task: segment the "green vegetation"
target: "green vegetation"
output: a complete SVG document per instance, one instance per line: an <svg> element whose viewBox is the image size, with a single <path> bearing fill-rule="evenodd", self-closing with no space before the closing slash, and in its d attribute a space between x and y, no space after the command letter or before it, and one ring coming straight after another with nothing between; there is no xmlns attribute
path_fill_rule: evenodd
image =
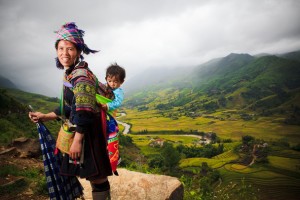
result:
<svg viewBox="0 0 300 200"><path fill-rule="evenodd" d="M232 54L226 57L209 62L201 66L189 75L189 81L178 78L171 80L166 84L153 85L126 97L124 108L125 116L120 119L131 125L130 134L120 136L121 167L147 173L164 174L178 177L185 187L184 199L190 200L197 199L297 199L300 194L300 136L300 65L297 53L284 58L273 56L253 57L246 54ZM8 90L0 96L1 106L0 130L2 143L8 143L12 138L22 135L33 137L35 130L34 125L27 121L27 112L24 105L31 104L38 110L52 110L58 105L58 99L31 94L15 90ZM56 132L57 124L49 124L52 133Z"/></svg>
<svg viewBox="0 0 300 200"><path fill-rule="evenodd" d="M127 114L128 115L124 119L127 123L132 124L131 133L135 134L156 132L157 133L180 134L195 134L195 131L202 132L215 132L221 139L230 139L235 141L239 140L244 135L248 135L270 141L284 139L293 145L300 143L299 133L300 129L298 125L289 125L283 123L283 117L279 115L275 115L266 117L258 116L251 120L244 121L240 116L239 111L233 110L226 110L207 115L203 115L199 117L193 118L182 116L175 120L168 117L161 116L158 111L141 111L125 109ZM230 114L230 117L226 118L224 117Z"/></svg>
<svg viewBox="0 0 300 200"><path fill-rule="evenodd" d="M219 124L223 129L223 124L230 120L230 124L234 124L239 131L245 128L241 125L245 125L255 126L259 123L267 123L266 131L270 128L275 120L281 124L288 125L300 125L300 62L294 58L290 60L274 56L265 56L256 58L246 54L231 54L223 58L202 65L191 74L187 75L191 81L187 81L185 76L175 77L171 84L152 85L151 87L138 91L126 99L125 105L132 110L132 108L141 113L136 119L129 119L135 125L140 126L132 128L137 132L142 131L147 119L145 118L151 116L151 119L156 128L147 126L147 131L160 131L172 128L173 129L182 130L186 132L192 129L188 126L192 123L192 128L197 124L202 124L210 123L215 129ZM204 118L211 116L210 121ZM132 116L137 116L134 110ZM178 87L181 83L185 87ZM204 129L200 127L203 131L209 131ZM269 138L274 137L272 133ZM238 134L236 138L241 138ZM221 131L212 131L221 133ZM250 134L248 130L246 134Z"/></svg>
<svg viewBox="0 0 300 200"><path fill-rule="evenodd" d="M44 195L48 194L48 191L44 174L44 172L39 170L35 168L22 168L15 165L6 165L4 166L0 166L0 177L4 178L9 177L20 177L12 184L8 185L4 185L0 187L0 195L9 194L16 194L24 189L29 186L33 190L34 194L39 195Z"/></svg>
<svg viewBox="0 0 300 200"><path fill-rule="evenodd" d="M139 149L143 156L138 158L140 165L130 169L136 170L148 173L155 173L176 176L182 181L185 187L185 199L286 199L295 199L300 194L299 190L300 186L299 182L300 176L299 168L300 164L299 158L300 152L294 150L281 140L267 142L248 135L242 137L239 142L224 143L224 152L213 157L209 158L200 157L195 155L189 159L181 150L182 146L197 148L190 145L195 143L191 138L195 140L195 136L183 136L188 139L182 141L182 143L174 148L179 136L174 135L174 139L167 139L166 135L149 134L145 135L128 135L125 137L131 137L133 142ZM178 165L175 159L171 170L168 170L167 158L174 158L173 156L181 157ZM157 141L166 141L166 145L152 145L153 138ZM202 146L200 144L198 148L205 149L207 145ZM166 155L165 151L166 147L171 148ZM212 146L217 146L220 144L215 144Z"/></svg>
<svg viewBox="0 0 300 200"><path fill-rule="evenodd" d="M13 89L0 89L0 144L3 145L9 144L13 139L20 137L37 138L38 136L36 125L31 122L28 117L28 111L29 113L28 105L32 105L36 110L44 112L51 111L55 109L59 104L58 99L35 94L27 93L19 90ZM59 122L52 121L45 123L50 131L56 135L59 127Z"/></svg>

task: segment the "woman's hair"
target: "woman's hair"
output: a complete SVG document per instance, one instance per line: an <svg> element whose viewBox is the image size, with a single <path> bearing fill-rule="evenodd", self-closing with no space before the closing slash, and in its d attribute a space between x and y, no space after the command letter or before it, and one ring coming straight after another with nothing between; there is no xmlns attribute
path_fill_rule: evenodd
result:
<svg viewBox="0 0 300 200"><path fill-rule="evenodd" d="M121 82L124 82L126 75L125 69L117 64L118 63L114 63L110 65L106 70L106 75L105 79L107 79L107 77L118 77Z"/></svg>

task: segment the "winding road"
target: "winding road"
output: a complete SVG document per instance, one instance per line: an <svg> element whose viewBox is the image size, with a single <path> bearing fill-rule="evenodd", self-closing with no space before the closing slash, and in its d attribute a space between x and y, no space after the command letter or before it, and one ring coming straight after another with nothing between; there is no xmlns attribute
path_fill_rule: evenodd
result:
<svg viewBox="0 0 300 200"><path fill-rule="evenodd" d="M123 133L124 134L128 134L130 130L131 125L127 124L128 123L122 122L117 120L117 123L123 125L125 127ZM117 117L117 118L121 117L126 116L126 113L120 113L121 116Z"/></svg>
<svg viewBox="0 0 300 200"><path fill-rule="evenodd" d="M121 121L118 121L117 119L117 123L122 125L126 128L124 128L123 134L128 134L130 130L131 126L131 125ZM195 137L200 139L203 137L199 135L195 135L189 134L187 135L183 134L185 135L173 135L176 136L184 136ZM122 117L127 115L126 114L126 113L120 113L120 116L116 118ZM211 142L211 140L207 138L206 139L206 144L212 143Z"/></svg>

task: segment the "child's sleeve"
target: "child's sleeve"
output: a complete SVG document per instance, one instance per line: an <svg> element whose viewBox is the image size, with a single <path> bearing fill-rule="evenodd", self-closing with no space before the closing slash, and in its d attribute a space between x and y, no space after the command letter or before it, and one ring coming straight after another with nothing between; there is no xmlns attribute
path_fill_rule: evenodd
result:
<svg viewBox="0 0 300 200"><path fill-rule="evenodd" d="M118 88L113 91L115 97L113 101L109 103L107 103L108 111L112 111L120 107L122 104L124 97L124 93L122 89L120 88Z"/></svg>

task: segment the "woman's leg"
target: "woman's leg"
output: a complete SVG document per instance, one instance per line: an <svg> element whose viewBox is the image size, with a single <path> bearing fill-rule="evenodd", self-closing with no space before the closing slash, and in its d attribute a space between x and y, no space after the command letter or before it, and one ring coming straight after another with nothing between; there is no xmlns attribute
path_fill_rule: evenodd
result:
<svg viewBox="0 0 300 200"><path fill-rule="evenodd" d="M92 187L92 194L93 200L110 200L110 186L109 182L107 178L102 178L104 179L100 179L94 180L90 182Z"/></svg>

